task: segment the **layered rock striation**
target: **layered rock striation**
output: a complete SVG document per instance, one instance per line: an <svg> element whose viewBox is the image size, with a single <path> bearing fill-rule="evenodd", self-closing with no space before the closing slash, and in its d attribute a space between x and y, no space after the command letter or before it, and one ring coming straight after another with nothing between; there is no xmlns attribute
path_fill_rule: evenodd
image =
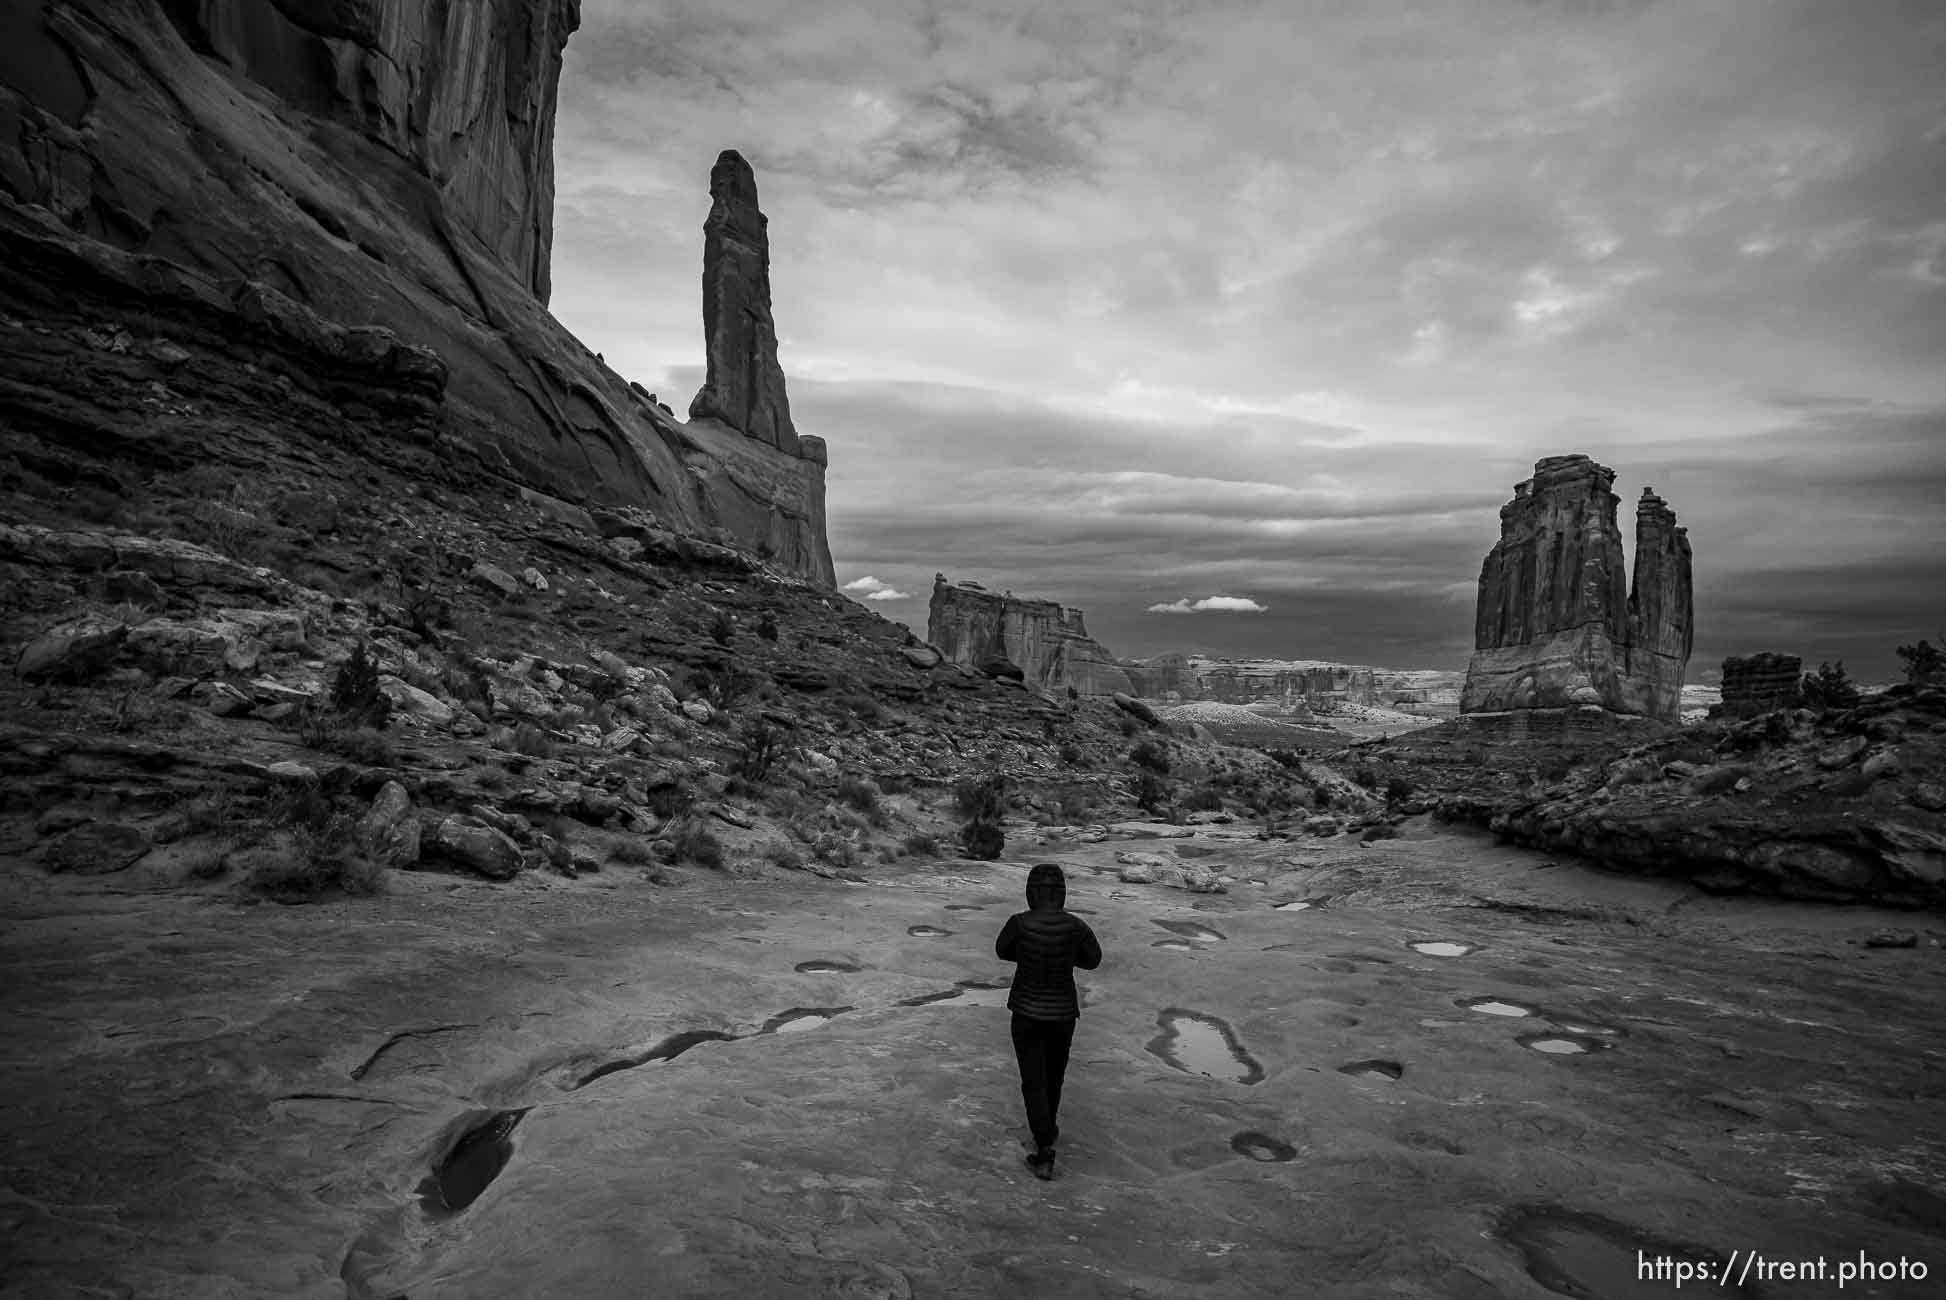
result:
<svg viewBox="0 0 1946 1300"><path fill-rule="evenodd" d="M1710 716L1746 717L1782 708L1797 708L1801 703L1801 660L1799 656L1768 652L1747 656L1726 658L1722 665L1721 700Z"/></svg>
<svg viewBox="0 0 1946 1300"><path fill-rule="evenodd" d="M205 405L242 417L231 377L272 374L302 400L321 399L368 431L375 456L407 447L474 463L509 484L592 506L637 506L671 529L768 553L781 568L830 585L822 447L783 437L776 425L733 426L734 448L712 426L694 435L605 365L549 315L555 109L565 43L580 21L578 0L484 0L457 6L374 0L69 0L9 5L0 21L0 262L0 352L8 361L0 417L37 441L26 453L39 461L79 457L129 478L198 457L193 435L126 418L115 394L81 381L57 341L83 330L174 348L165 400L180 410Z"/></svg>
<svg viewBox="0 0 1946 1300"><path fill-rule="evenodd" d="M1462 713L1593 706L1624 714L1673 721L1679 714L1682 679L1694 637L1690 542L1668 505L1646 488L1637 508L1635 587L1627 589L1612 470L1576 453L1537 461L1533 478L1516 486L1514 499L1501 509L1501 538L1482 564L1476 619L1475 649L1461 696Z"/></svg>
<svg viewBox="0 0 1946 1300"><path fill-rule="evenodd" d="M1041 689L1072 688L1087 695L1133 694L1128 677L1109 651L1087 634L1082 611L1053 601L1015 598L1009 593L996 595L974 582L951 583L942 575L936 575L929 607L928 640L950 661L974 668L1001 658L1020 668L1026 684Z"/></svg>

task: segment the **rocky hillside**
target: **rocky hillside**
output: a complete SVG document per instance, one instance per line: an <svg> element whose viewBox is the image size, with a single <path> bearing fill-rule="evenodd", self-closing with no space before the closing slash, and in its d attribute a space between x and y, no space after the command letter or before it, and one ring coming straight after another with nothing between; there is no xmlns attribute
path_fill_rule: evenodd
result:
<svg viewBox="0 0 1946 1300"><path fill-rule="evenodd" d="M1347 753L1345 765L1374 783L1395 778L1413 784L1448 818L1481 824L1517 843L1578 855L1619 870L1687 878L1706 891L1937 908L1946 906L1946 688L1901 686L1867 697L1855 709L1775 711L1748 719L1715 720L1639 742L1589 740L1493 745L1446 725Z"/></svg>

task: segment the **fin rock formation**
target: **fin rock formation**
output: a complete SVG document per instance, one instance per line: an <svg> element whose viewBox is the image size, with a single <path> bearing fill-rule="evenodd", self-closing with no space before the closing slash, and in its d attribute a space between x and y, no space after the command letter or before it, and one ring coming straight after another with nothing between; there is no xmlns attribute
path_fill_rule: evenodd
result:
<svg viewBox="0 0 1946 1300"><path fill-rule="evenodd" d="M435 458L470 457L513 487L592 507L638 509L664 528L757 551L781 568L828 587L834 581L824 528L824 444L792 430L769 315L766 242L748 167L733 153L718 162L706 242L706 312L711 382L687 426L609 368L548 314L554 199L553 138L564 47L581 20L578 0L8 0L0 15L0 320L61 320L214 344L363 420L374 444L417 446ZM126 463L193 463L200 448L147 432L49 349L20 335L10 344L0 415L55 448ZM220 385L193 392L201 366L186 366L169 381L181 396L222 401Z"/></svg>
<svg viewBox="0 0 1946 1300"><path fill-rule="evenodd" d="M1645 489L1637 507L1634 588L1625 591L1626 574L1611 470L1581 454L1543 458L1501 511L1501 537L1481 566L1474 651L1461 695L1462 714L1596 706L1612 713L1672 721L1679 717L1681 687L1693 640L1691 546L1673 511L1650 489Z"/></svg>

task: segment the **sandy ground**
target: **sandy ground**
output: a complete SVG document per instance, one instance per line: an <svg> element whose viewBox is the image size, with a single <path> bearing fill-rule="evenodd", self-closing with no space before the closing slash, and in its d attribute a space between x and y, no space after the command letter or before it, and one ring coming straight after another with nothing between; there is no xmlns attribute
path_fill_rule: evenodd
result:
<svg viewBox="0 0 1946 1300"><path fill-rule="evenodd" d="M50 878L21 863L0 867L5 900L0 1295L156 1297L1118 1296L1673 1297L1675 1263L1757 1270L1687 1294L1934 1296L1946 1286L1946 957L1938 918L1706 898L1676 886L1608 876L1421 824L1398 842L1260 841L1213 827L1188 840L1010 846L1008 861L906 863L862 886L795 875L754 881L702 876L659 890L631 870L503 885L403 874L383 898L305 907L251 906L142 877ZM1090 976L1063 1111L1059 1178L1032 1179L992 940L1038 860L1062 861L1108 959ZM1193 854L1235 877L1224 896L1126 885L1097 870L1128 849ZM1867 948L1864 938L1887 926L1918 933L1915 949ZM1862 1258L1905 1280L1837 1281ZM1825 1280L1782 1279L1777 1265L1822 1262Z"/></svg>

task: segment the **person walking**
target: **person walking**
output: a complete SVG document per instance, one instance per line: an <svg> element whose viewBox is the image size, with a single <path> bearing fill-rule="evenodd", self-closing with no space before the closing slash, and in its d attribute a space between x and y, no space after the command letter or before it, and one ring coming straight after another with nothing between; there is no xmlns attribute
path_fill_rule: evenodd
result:
<svg viewBox="0 0 1946 1300"><path fill-rule="evenodd" d="M1103 959L1099 942L1087 923L1065 909L1066 879L1058 864L1040 863L1030 870L1025 891L1029 909L1010 916L995 941L996 956L1017 965L1007 1005L1012 1014L1011 1033L1020 1075L1022 1093L1035 1150L1025 1161L1039 1179L1053 1179L1062 1088L1080 1008L1073 972L1077 968L1095 970Z"/></svg>

